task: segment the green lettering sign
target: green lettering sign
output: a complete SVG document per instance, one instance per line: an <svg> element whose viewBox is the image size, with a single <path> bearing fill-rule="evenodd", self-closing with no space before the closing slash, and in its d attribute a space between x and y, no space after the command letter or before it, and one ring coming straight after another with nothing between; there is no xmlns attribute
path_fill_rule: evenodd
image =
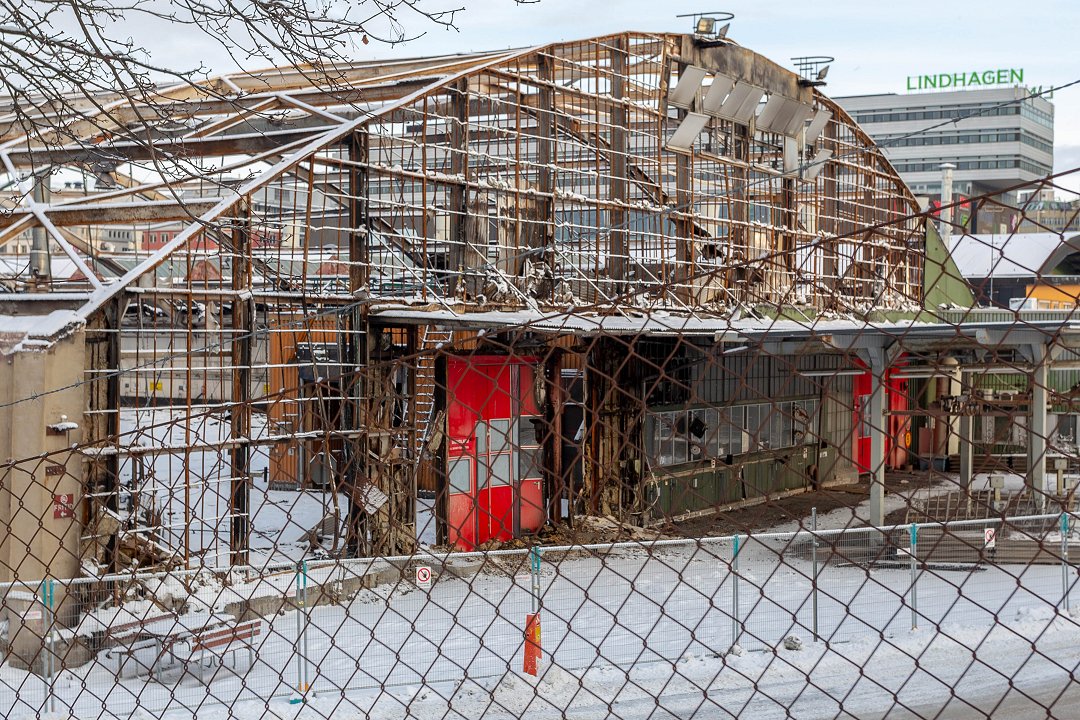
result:
<svg viewBox="0 0 1080 720"><path fill-rule="evenodd" d="M962 72L927 74L906 77L906 88L908 92L934 89L980 87L996 85L1022 85L1024 78L1024 70L1020 68L1001 68L978 71L972 70Z"/></svg>

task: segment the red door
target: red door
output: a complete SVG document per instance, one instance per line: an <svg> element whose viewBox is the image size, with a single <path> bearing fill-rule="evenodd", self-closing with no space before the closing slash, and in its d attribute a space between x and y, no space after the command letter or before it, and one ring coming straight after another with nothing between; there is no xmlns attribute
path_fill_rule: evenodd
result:
<svg viewBox="0 0 1080 720"><path fill-rule="evenodd" d="M539 529L545 520L542 487L542 418L536 397L534 359L509 356L464 356L447 360L447 453L448 485L447 522L449 541L464 549L471 549L489 540L506 540Z"/></svg>
<svg viewBox="0 0 1080 720"><path fill-rule="evenodd" d="M891 367L886 371L885 400L888 414L885 427L885 462L887 468L898 468L907 463L907 450L910 445L910 419L906 413L908 409L907 380L893 376L903 367ZM853 388L854 404L853 420L855 429L854 433L853 452L858 472L863 473L871 472L870 395L872 386L870 373L854 376Z"/></svg>

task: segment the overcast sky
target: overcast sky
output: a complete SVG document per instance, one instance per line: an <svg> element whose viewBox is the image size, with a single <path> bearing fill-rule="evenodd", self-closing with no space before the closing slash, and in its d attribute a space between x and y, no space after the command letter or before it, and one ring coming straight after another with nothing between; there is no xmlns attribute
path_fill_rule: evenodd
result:
<svg viewBox="0 0 1080 720"><path fill-rule="evenodd" d="M546 0L522 5L509 0L420 0L430 9L465 7L457 17L458 31L431 28L418 19L402 16L412 30L429 29L422 39L393 48L374 43L356 46L356 58L398 57L518 47L586 37L624 30L689 31L689 20L674 15L722 8L736 14L729 36L739 43L775 61L790 66L791 56L825 54L835 57L824 91L831 96L905 91L906 77L912 75L1022 67L1026 85L1061 85L1080 78L1080 3L1076 0L1038 0L1031 2L976 0L961 3L950 0L727 0L726 5L678 0ZM1080 89L1080 84L1055 94L1055 171L1080 166ZM154 55L163 59L189 58L192 48L182 36L156 46ZM208 47L208 63L224 71L225 58L214 59ZM1080 190L1079 176L1066 184Z"/></svg>

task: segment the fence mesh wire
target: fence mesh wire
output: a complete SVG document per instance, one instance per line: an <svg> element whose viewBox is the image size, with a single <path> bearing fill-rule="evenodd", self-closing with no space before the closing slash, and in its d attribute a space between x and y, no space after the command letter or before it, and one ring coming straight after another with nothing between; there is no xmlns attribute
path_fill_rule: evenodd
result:
<svg viewBox="0 0 1080 720"><path fill-rule="evenodd" d="M1060 241L1032 268L997 238L973 232L977 224L1041 225L1041 207L998 192L927 212L852 118L827 96L776 66L776 78L728 77L758 56L738 46L671 34L628 33L511 53L411 61L390 71L359 62L326 88L315 77L269 76L267 89L231 96L228 82L213 85L214 100L155 107L157 152L187 148L183 167L166 168L105 134L83 138L103 186L4 215L0 240L56 241L47 274L40 254L0 256L0 388L0 705L9 717L611 718L720 717L1075 717L1078 622L1074 613L1080 366L1074 247ZM44 163L85 167L31 133L0 147L12 183ZM963 252L990 258L985 281L957 269ZM1013 190L1061 191L1058 176ZM130 254L110 251L126 234L141 240ZM1011 282L989 282L1007 256ZM1018 116L1034 96L1001 105Z"/></svg>

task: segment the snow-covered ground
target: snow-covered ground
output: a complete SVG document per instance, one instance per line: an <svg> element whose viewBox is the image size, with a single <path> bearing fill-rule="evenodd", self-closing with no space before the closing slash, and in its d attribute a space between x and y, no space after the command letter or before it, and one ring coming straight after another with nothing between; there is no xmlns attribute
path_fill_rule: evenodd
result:
<svg viewBox="0 0 1080 720"><path fill-rule="evenodd" d="M154 507L160 514L159 532L163 543L183 553L186 532L190 553L209 566L228 566L230 521L229 504L232 476L228 448L212 447L230 438L229 418L217 413L203 414L177 410L146 408L121 411L121 433L125 445L159 449L136 460L126 455L120 463L121 484L132 488L135 508ZM266 446L255 447L251 456L251 565L297 561L310 549L304 536L328 514L338 510L343 518L347 513L347 500L343 495L311 490L301 492L270 490L263 472L270 464ZM266 415L255 412L252 417L252 439L268 437ZM185 449L192 444L204 446L196 450Z"/></svg>
<svg viewBox="0 0 1080 720"><path fill-rule="evenodd" d="M1046 717L1037 704L1068 701L1080 658L1080 622L1056 609L1063 601L1060 565L1000 565L919 571L914 615L910 570L903 561L875 567L839 563L821 567L816 584L809 557L788 547L790 538L757 536L743 545L733 574L731 539L544 555L540 597L545 676L538 682L521 674L525 617L533 608L527 559L512 553L490 556L477 573L437 571L428 591L403 581L366 590L344 604L309 607L306 617L290 611L264 621L253 666L238 652L238 666L207 671L201 678L168 671L159 680L117 678L115 668L100 661L61 673L52 689L59 711L76 717L403 718L658 718L721 717L788 718L969 717L977 713L1011 718ZM226 450L178 451L156 454L140 469L128 460L123 469L136 486L140 504L152 500L162 512L170 541L181 547L188 521L192 550L215 558L227 545L228 460ZM307 547L302 537L336 502L332 494L270 491L261 480L266 454L256 453L253 528L256 562L298 558ZM185 427L158 411L125 411L124 428L133 444L182 448L194 435L209 443L226 438L228 424L216 416ZM6 718L32 718L46 711L47 684L39 678L6 665L0 668L0 705ZM298 682L298 618L306 628L307 665L315 691L302 706L288 704ZM189 602L195 612L216 612L248 590L208 586ZM819 529L849 527L865 516L866 506L822 515ZM421 501L417 507L418 533L425 544L434 541L431 501ZM846 543L873 547L876 531L848 531ZM285 595L292 580L286 572L267 579L263 585ZM798 651L782 648L786 636L798 635L805 647ZM888 495L886 511L910 502L905 494ZM253 435L266 434L265 422L257 415ZM1076 567L1065 576L1075 585Z"/></svg>
<svg viewBox="0 0 1080 720"><path fill-rule="evenodd" d="M404 582L363 591L347 605L311 607L307 643L315 696L307 713L338 707L331 717L440 718L515 717L529 703L529 717L721 717L784 717L789 705L794 717L836 717L841 700L847 717L882 717L900 708L915 713L949 700L951 686L962 700L982 708L1010 687L1061 687L1079 661L1080 624L1054 610L1062 596L1062 568L1053 565L984 567L921 573L913 632L908 570L832 565L822 568L818 581L818 643L813 640L812 564L792 552L779 564L772 543L749 542L739 553L738 578L729 571L732 544L720 541L669 545L545 557L542 570L543 667L559 669L536 687L520 676L525 616L533 608L525 558L503 554L470 577L438 572L429 591ZM265 623L253 668L241 652L237 671L227 667L200 679L166 674L160 683L143 679L121 680L101 664L63 673L55 687L61 706L80 718L171 713L201 717L262 717L268 704L280 718L298 712L286 702L297 686L297 613L288 612ZM5 666L0 672L0 703L12 718L31 717L42 708L46 689L40 679ZM777 649L793 633L807 645L801 652ZM725 655L735 643L747 652L741 656Z"/></svg>

